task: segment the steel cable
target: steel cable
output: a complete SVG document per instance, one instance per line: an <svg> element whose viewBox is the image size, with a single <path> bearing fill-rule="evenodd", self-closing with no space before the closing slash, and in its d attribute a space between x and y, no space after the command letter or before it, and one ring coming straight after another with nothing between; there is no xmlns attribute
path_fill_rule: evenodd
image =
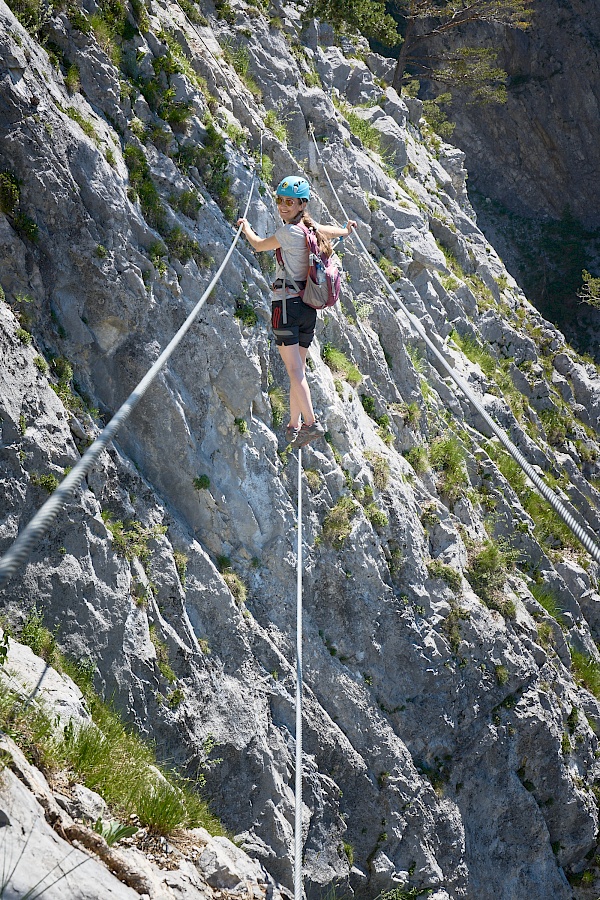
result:
<svg viewBox="0 0 600 900"><path fill-rule="evenodd" d="M297 524L297 606L296 629L296 721L295 735L296 739L295 756L295 831L294 876L294 900L302 900L303 887L302 876L302 725L303 713L302 646L302 588L303 563L302 548L302 449L298 448L298 501Z"/></svg>
<svg viewBox="0 0 600 900"><path fill-rule="evenodd" d="M600 564L600 548L597 543L569 511L555 493L540 477L518 448L514 444L503 429L494 421L463 379L457 374L427 334L421 322L407 308L363 243L355 229L351 236L357 241L365 256L410 323L448 375L452 379L495 435L532 482L543 498L547 500L553 508L594 559ZM345 217L349 218L331 179L318 147L312 127L311 134L318 158L323 168L329 186Z"/></svg>
<svg viewBox="0 0 600 900"><path fill-rule="evenodd" d="M114 437L120 427L129 417L146 392L153 380L164 366L191 327L202 307L218 281L232 254L243 228L239 225L229 250L205 291L188 317L155 362L73 469L64 479L50 497L19 534L9 549L0 559L0 589L4 586L17 570L27 559L35 546L46 532L69 499L92 468L100 455ZM254 189L257 174L253 173L251 185L243 216L247 215Z"/></svg>

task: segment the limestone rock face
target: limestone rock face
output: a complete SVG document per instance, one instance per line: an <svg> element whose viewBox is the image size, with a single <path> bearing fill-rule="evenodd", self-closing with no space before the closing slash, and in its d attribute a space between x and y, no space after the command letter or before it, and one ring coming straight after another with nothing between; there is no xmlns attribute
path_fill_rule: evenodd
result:
<svg viewBox="0 0 600 900"><path fill-rule="evenodd" d="M317 899L329 890L370 900L383 892L429 890L436 900L567 900L596 852L599 708L591 675L599 664L598 567L527 484L470 404L432 359L406 312L418 317L443 356L597 540L600 377L529 304L478 227L467 197L463 153L419 131L418 104L376 84L386 63L369 56L366 65L316 23L304 28L296 8L282 7L278 22L241 3L195 27L178 4L153 2L124 28L119 55L70 11L49 17L58 68L0 0L0 287L0 550L4 551L131 391L199 300L234 238L235 209L244 209L255 169L274 180L301 170L312 182L311 212L320 223L356 218L367 256L350 237L341 244L347 276L341 303L319 318L308 366L313 403L329 434L303 451L304 742L303 857L305 893ZM192 777L203 773L212 806L249 859L227 841L207 846L203 867L215 890L234 890L252 875L259 891L289 890L292 884L295 732L296 459L285 450L279 385L287 391L285 369L269 334L269 267L242 240L182 344L17 576L2 591L3 614L17 634L41 615L66 652L95 670L95 684L168 759ZM278 222L269 184L259 180L248 216L261 235L271 233ZM372 265L376 258L397 293L388 296ZM63 714L86 714L73 696Z"/></svg>
<svg viewBox="0 0 600 900"><path fill-rule="evenodd" d="M595 137L595 123L600 105L600 59L598 49L600 33L600 14L593 0L575 4L565 4L558 0L534 4L534 17L527 31L486 29L478 36L485 42L500 47L499 62L509 75L506 104L495 107L493 116L476 104L456 104L457 127L453 137L467 154L467 165L479 191L528 216L561 218L567 208L580 221L598 228L598 144Z"/></svg>

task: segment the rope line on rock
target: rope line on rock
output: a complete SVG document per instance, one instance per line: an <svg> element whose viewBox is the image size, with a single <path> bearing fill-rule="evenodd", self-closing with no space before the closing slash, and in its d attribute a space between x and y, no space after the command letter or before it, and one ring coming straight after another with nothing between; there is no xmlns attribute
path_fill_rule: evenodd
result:
<svg viewBox="0 0 600 900"><path fill-rule="evenodd" d="M394 297L405 316L447 374L454 382L534 485L543 498L547 500L561 518L594 559L600 563L600 548L596 542L565 506L557 495L540 477L521 452L511 440L503 428L496 423L465 382L454 370L430 338L420 320L410 312L377 263L368 251L355 229L351 235L358 243L368 261L389 292ZM317 155L331 190L347 221L349 217L332 182L328 171L318 147L312 125L310 131Z"/></svg>
<svg viewBox="0 0 600 900"><path fill-rule="evenodd" d="M241 224L237 230L229 250L203 294L190 314L155 362L73 469L65 478L17 537L9 549L0 559L0 589L4 586L22 564L27 560L33 549L50 527L58 514L92 468L100 455L113 438L120 427L129 417L146 392L152 382L177 348L195 320L206 300L219 280L237 244L242 228ZM254 189L257 174L253 172L250 189L243 216L247 215Z"/></svg>
<svg viewBox="0 0 600 900"><path fill-rule="evenodd" d="M298 448L298 452L297 549L297 596L296 629L296 720L295 736L296 740L295 755L295 822L294 831L295 841L294 864L294 900L302 900L303 893L302 870L302 730L303 708L302 651L302 601L303 585L302 581L303 571L302 538L302 449Z"/></svg>

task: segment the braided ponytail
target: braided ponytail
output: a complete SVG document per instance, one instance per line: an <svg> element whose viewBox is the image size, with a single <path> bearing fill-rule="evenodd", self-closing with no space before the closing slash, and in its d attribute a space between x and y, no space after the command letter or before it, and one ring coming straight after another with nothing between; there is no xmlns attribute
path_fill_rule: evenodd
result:
<svg viewBox="0 0 600 900"><path fill-rule="evenodd" d="M318 242L319 252L329 257L333 253L333 248L330 240L318 230L316 224L307 212L303 211L301 220L304 225L315 232Z"/></svg>

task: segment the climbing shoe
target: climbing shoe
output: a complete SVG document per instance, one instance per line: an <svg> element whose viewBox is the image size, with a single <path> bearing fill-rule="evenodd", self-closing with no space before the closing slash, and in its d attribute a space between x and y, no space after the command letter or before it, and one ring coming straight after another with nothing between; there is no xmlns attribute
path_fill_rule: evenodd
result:
<svg viewBox="0 0 600 900"><path fill-rule="evenodd" d="M300 429L290 425L286 427L285 435L287 443L289 444L293 443L296 439L299 433Z"/></svg>
<svg viewBox="0 0 600 900"><path fill-rule="evenodd" d="M321 437L325 434L325 428L317 421L309 426L303 424L300 429L297 436L292 444L292 448L300 448L313 441Z"/></svg>

